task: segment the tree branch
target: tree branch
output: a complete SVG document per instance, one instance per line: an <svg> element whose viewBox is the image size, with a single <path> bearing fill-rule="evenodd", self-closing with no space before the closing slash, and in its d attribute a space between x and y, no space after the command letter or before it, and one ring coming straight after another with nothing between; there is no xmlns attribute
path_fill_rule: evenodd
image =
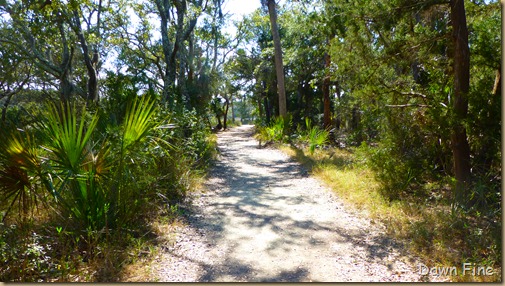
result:
<svg viewBox="0 0 505 286"><path fill-rule="evenodd" d="M386 107L395 108L399 108L414 107L418 107L422 108L427 107L431 107L431 105L417 104L405 104L401 105L385 105Z"/></svg>

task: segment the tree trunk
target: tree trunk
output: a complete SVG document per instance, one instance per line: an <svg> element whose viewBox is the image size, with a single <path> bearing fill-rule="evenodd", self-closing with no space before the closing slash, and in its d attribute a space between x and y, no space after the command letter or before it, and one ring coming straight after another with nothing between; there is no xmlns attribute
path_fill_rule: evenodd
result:
<svg viewBox="0 0 505 286"><path fill-rule="evenodd" d="M496 96L500 95L501 93L501 68L497 70L496 71L495 82L493 88L492 94Z"/></svg>
<svg viewBox="0 0 505 286"><path fill-rule="evenodd" d="M303 95L305 103L304 113L305 117L309 117L310 119L311 113L311 108L313 100L312 95L312 91L310 88L310 87L309 83L305 83L302 89L303 91Z"/></svg>
<svg viewBox="0 0 505 286"><path fill-rule="evenodd" d="M323 80L323 85L322 89L324 105L324 110L323 123L324 127L327 131L331 129L331 112L330 89L330 75L329 70L331 62L330 54L327 51L324 56L325 60L325 76Z"/></svg>
<svg viewBox="0 0 505 286"><path fill-rule="evenodd" d="M182 110L183 107L186 107L186 109L190 110L189 103L189 98L187 88L186 66L187 56L187 49L183 46L180 50L178 54L179 64L179 70L177 79L178 89L178 110Z"/></svg>
<svg viewBox="0 0 505 286"><path fill-rule="evenodd" d="M263 93L264 105L266 121L266 124L270 124L271 118L271 112L270 105L268 100L267 93L265 92Z"/></svg>
<svg viewBox="0 0 505 286"><path fill-rule="evenodd" d="M7 97L6 99L3 106L1 118L1 122L5 122L6 118L6 115L7 109L14 94L15 93L9 93L9 94L5 96ZM0 98L4 98L2 97L4 96L0 97Z"/></svg>
<svg viewBox="0 0 505 286"><path fill-rule="evenodd" d="M277 82L279 101L279 115L284 118L286 118L287 114L286 99L284 79L284 75L282 54L282 50L280 41L280 37L278 29L276 7L275 0L268 0L267 4L270 18L272 34L273 38L275 55L275 64L276 70Z"/></svg>
<svg viewBox="0 0 505 286"><path fill-rule="evenodd" d="M470 180L471 173L470 156L470 150L465 127L463 124L467 117L468 109L468 96L470 81L470 74L469 70L470 64L470 55L468 43L468 30L466 20L465 9L463 0L450 0L451 16L453 53L454 90L453 107L455 121L451 136L451 146L453 154L454 173L457 183L455 193L456 200L461 204L465 204L468 197L468 184Z"/></svg>
<svg viewBox="0 0 505 286"><path fill-rule="evenodd" d="M231 108L232 120L232 124L236 123L235 122L235 115L234 102L232 97L231 99L231 103L230 101Z"/></svg>
<svg viewBox="0 0 505 286"><path fill-rule="evenodd" d="M257 97L258 113L258 115L260 119L263 118L263 106L261 101L261 97Z"/></svg>
<svg viewBox="0 0 505 286"><path fill-rule="evenodd" d="M82 31L81 22L79 14L80 7L74 11L72 22L73 29L77 35L81 48L87 72L88 78L87 89L88 87L87 98L87 102L93 102L97 100L98 96L98 80L96 68L96 63L94 63L90 54L89 46Z"/></svg>
<svg viewBox="0 0 505 286"><path fill-rule="evenodd" d="M227 128L227 119L229 108L230 102L228 98L225 98L225 109L223 121L223 129L226 130Z"/></svg>
<svg viewBox="0 0 505 286"><path fill-rule="evenodd" d="M270 106L271 104L269 102L267 90L267 85L266 81L262 81L263 87L262 91L262 95L264 103L264 107L266 120L266 124L269 124L271 120L271 110Z"/></svg>
<svg viewBox="0 0 505 286"><path fill-rule="evenodd" d="M162 76L163 84L163 89L162 96L163 102L168 102L169 109L172 110L174 101L171 92L173 85L175 81L175 71L171 70L175 67L171 66L170 58L173 48L173 43L169 40L168 24L170 15L169 12L170 2L167 0L155 0L156 4L160 17L161 22L160 24L162 44L163 55L163 59L165 63L165 70Z"/></svg>

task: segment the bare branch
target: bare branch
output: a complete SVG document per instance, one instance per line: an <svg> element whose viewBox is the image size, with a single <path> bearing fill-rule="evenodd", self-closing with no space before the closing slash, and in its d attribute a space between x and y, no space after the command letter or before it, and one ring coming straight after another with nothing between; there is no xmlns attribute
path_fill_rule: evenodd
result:
<svg viewBox="0 0 505 286"><path fill-rule="evenodd" d="M417 104L404 104L402 105L385 105L386 107L395 108L399 108L416 107L423 108L427 107L431 107L431 105Z"/></svg>

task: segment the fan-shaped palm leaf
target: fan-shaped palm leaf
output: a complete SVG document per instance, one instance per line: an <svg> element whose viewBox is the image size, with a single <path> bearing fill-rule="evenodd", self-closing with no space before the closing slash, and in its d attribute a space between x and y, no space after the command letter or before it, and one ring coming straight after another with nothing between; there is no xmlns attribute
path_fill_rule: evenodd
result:
<svg viewBox="0 0 505 286"><path fill-rule="evenodd" d="M123 148L126 149L146 136L147 132L152 129L155 124L152 119L156 111L157 106L155 104L155 100L151 99L147 96L141 96L143 97L138 97L128 104L125 118L124 122L123 141Z"/></svg>
<svg viewBox="0 0 505 286"><path fill-rule="evenodd" d="M31 136L19 130L1 130L0 135L1 139L0 144L0 205L7 205L3 220L8 216L11 210L17 203L22 215L26 216L37 204L37 197L34 179L41 171L39 158L37 149L34 144Z"/></svg>

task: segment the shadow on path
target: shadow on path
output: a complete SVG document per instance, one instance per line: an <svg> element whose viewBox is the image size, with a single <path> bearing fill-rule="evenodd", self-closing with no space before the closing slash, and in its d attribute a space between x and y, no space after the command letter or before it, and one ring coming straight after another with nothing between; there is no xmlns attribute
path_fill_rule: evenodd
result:
<svg viewBox="0 0 505 286"><path fill-rule="evenodd" d="M220 281L291 282L310 281L394 281L394 265L389 258L394 250L400 248L391 239L371 232L369 221L357 218L345 211L343 205L319 185L318 181L310 178L304 168L277 150L257 149L258 143L250 137L252 128L244 127L220 134L219 146L221 157L212 170L207 185L209 191L203 195L205 207L189 207L188 221L197 228L205 230L205 238L212 252L212 264L195 261L203 271L198 280L203 282ZM384 277L376 277L377 272Z"/></svg>

